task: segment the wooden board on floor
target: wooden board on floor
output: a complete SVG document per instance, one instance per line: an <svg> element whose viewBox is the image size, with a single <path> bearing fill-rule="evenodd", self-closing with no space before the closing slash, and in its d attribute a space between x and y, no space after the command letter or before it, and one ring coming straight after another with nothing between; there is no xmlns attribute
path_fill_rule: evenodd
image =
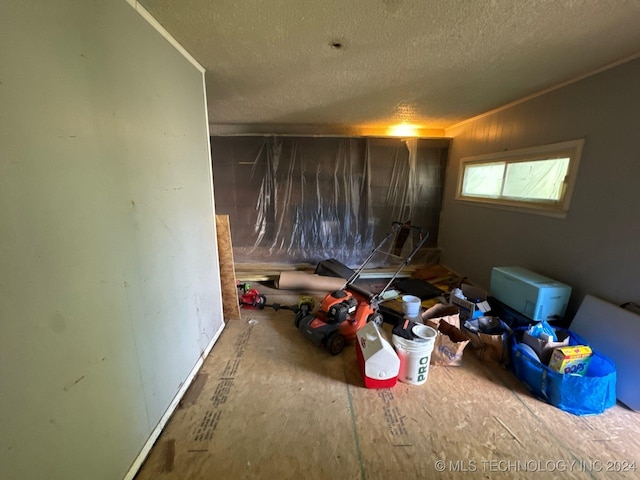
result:
<svg viewBox="0 0 640 480"><path fill-rule="evenodd" d="M426 385L416 386L399 383L393 388L376 390L364 388L353 345L348 345L338 357L314 347L293 325L293 312L285 310L242 310L242 321L229 323L201 369L197 391L172 417L136 478L140 480L157 479L201 480L216 478L388 479L393 478L530 478L535 471L540 478L587 479L638 478L640 463L640 414L618 405L597 416L577 417L535 399L507 369L479 362L471 352L466 350L462 367L430 367ZM297 294L264 290L270 301L291 304L297 300Z"/></svg>
<svg viewBox="0 0 640 480"><path fill-rule="evenodd" d="M239 281L246 282L270 282L277 281L282 272L288 272L295 271L313 274L316 267L310 267L299 264L291 266L270 265L264 269L257 269L253 266L245 264L238 264L236 267L236 276ZM362 280L379 279L389 279L395 274L398 268L388 267L380 268L365 269L358 278ZM410 278L417 267L413 266L406 266L397 276L397 278Z"/></svg>
<svg viewBox="0 0 640 480"><path fill-rule="evenodd" d="M223 314L225 319L240 320L240 312L238 294L236 284L236 278L229 220L229 215L216 215L216 221L217 241L219 257L221 284L223 307Z"/></svg>

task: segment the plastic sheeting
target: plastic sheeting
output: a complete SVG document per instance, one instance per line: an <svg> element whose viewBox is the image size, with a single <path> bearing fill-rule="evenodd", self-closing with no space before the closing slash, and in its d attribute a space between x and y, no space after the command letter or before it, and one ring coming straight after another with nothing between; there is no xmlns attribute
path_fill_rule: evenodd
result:
<svg viewBox="0 0 640 480"><path fill-rule="evenodd" d="M216 212L230 217L235 263L314 263L333 257L352 267L359 266L390 230L393 221L407 221L428 231L429 239L423 248L436 247L448 144L448 140L311 137L211 137ZM369 266L386 264L385 260L374 258ZM413 248L411 239L406 244L402 256Z"/></svg>

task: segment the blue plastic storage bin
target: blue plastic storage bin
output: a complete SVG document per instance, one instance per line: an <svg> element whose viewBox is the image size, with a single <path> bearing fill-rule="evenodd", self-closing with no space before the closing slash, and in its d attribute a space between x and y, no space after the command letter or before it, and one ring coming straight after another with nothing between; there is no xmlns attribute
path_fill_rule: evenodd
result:
<svg viewBox="0 0 640 480"><path fill-rule="evenodd" d="M565 375L550 369L536 358L529 355L524 344L519 343L524 332L528 327L515 329L510 339L511 368L518 379L525 383L533 395L542 400L563 410L576 415L599 414L616 404L616 368L613 361L596 351L593 352L590 364L584 376ZM590 345L587 341L568 330L570 338L569 345Z"/></svg>

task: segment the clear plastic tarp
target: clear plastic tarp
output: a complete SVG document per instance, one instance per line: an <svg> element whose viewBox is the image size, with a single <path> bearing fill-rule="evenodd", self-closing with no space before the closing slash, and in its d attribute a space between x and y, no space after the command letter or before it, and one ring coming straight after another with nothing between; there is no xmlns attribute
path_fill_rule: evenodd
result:
<svg viewBox="0 0 640 480"><path fill-rule="evenodd" d="M392 222L397 221L424 228L430 234L424 249L437 247L437 237L448 145L448 140L326 137L235 136L211 138L216 213L229 215L235 263L315 263L332 257L353 268L361 264L391 229ZM406 242L403 256L413 248L411 240ZM373 259L370 267L381 266L385 261Z"/></svg>

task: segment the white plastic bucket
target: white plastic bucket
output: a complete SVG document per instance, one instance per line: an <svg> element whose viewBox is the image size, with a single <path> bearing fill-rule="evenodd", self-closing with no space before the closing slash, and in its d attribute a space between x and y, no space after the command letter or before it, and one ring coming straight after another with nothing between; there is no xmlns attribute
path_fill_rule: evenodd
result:
<svg viewBox="0 0 640 480"><path fill-rule="evenodd" d="M403 307L403 311L406 318L412 319L420 316L421 303L421 299L419 297L411 295L402 296Z"/></svg>
<svg viewBox="0 0 640 480"><path fill-rule="evenodd" d="M431 354L433 350L434 345L437 334L436 330L430 327L421 325L421 332L422 338L415 340L411 340L403 338L394 334L392 337L393 343L400 361L400 367L398 376L398 380L407 383L415 385L422 385L427 381Z"/></svg>

